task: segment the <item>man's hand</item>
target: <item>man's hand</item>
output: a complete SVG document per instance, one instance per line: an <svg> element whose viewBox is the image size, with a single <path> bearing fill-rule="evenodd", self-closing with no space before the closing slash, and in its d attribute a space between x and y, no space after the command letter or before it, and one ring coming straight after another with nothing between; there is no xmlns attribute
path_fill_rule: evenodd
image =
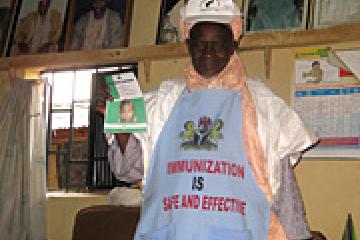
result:
<svg viewBox="0 0 360 240"><path fill-rule="evenodd" d="M104 116L106 111L106 101L108 100L112 102L114 100L112 96L111 96L108 88L106 87L108 86L104 86L103 91L104 89L104 95L103 99L99 100L98 101L96 108L96 111L100 113Z"/></svg>

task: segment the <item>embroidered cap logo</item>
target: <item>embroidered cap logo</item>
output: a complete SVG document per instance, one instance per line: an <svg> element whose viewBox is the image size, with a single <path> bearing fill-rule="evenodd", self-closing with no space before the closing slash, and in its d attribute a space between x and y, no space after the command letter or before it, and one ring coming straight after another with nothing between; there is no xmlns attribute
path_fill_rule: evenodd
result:
<svg viewBox="0 0 360 240"><path fill-rule="evenodd" d="M218 10L216 9L220 7L220 1L218 0L203 0L199 2L201 3L200 4L199 7L201 11L214 10Z"/></svg>

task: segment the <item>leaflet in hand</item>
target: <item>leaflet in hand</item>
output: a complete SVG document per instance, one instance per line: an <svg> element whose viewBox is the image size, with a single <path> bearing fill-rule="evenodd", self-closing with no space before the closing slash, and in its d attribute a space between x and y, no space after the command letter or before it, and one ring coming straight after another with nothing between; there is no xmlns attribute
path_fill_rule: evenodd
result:
<svg viewBox="0 0 360 240"><path fill-rule="evenodd" d="M105 77L106 84L109 90L110 95L113 97L113 101L106 101L106 109L104 127L104 133L121 133L142 132L146 131L146 115L145 104L143 96L135 75L133 72L125 72L114 75L110 75Z"/></svg>

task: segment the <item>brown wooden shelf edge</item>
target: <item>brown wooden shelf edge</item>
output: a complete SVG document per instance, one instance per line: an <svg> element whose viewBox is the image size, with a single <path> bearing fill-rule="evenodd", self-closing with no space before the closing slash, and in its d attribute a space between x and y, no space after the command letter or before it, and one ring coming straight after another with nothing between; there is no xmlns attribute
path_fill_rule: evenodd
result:
<svg viewBox="0 0 360 240"><path fill-rule="evenodd" d="M131 63L145 60L146 59L155 60L188 57L186 46L183 44L170 44L168 45L155 45L113 49L109 49L90 51L70 52L30 55L25 55L0 59L0 70L12 68L47 68L45 69L85 66L104 65L116 63ZM258 49L291 47L298 46L319 45L342 42L360 41L360 24L349 24L331 27L323 29L316 29L289 31L258 33L253 33L245 34L240 43L240 51L248 51Z"/></svg>
<svg viewBox="0 0 360 240"><path fill-rule="evenodd" d="M246 34L242 41L240 43L240 48L246 50L257 49L262 49L270 47L273 48L279 48L299 46L319 45L326 44L343 42L360 41L360 24L348 24L346 25L341 25L320 29L297 30L291 31L259 33L252 33Z"/></svg>

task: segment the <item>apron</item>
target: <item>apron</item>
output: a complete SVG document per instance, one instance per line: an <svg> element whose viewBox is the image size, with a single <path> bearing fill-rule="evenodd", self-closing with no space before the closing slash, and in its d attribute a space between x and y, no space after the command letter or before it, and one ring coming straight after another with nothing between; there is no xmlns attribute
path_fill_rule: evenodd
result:
<svg viewBox="0 0 360 240"><path fill-rule="evenodd" d="M160 134L154 150L146 184L144 188L144 193L141 216L135 236L135 240L265 240L268 234L270 210L270 205L257 184L247 160L244 150L242 139L242 128L241 93L219 89L201 89L188 93L183 93L176 102L169 117Z"/></svg>

